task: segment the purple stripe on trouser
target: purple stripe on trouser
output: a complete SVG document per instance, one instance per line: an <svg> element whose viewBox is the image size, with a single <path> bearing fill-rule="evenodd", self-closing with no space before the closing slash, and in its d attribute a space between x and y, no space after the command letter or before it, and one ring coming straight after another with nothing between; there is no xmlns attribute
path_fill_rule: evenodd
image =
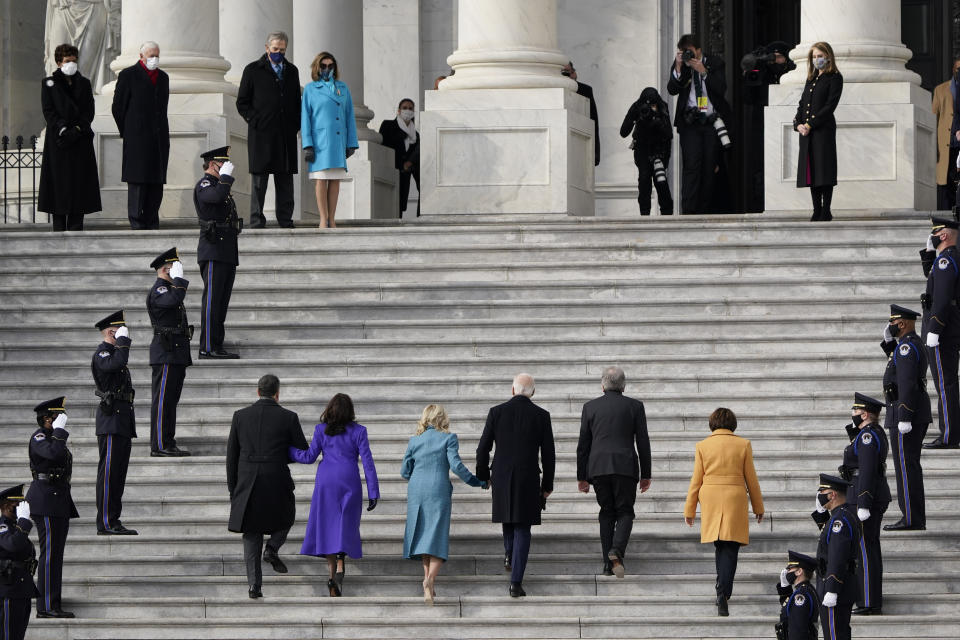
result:
<svg viewBox="0 0 960 640"><path fill-rule="evenodd" d="M108 512L109 498L109 482L111 462L112 452L112 435L107 435L107 453L106 457L104 479L102 513L104 528L110 528Z"/></svg>
<svg viewBox="0 0 960 640"><path fill-rule="evenodd" d="M205 313L206 319L206 329L205 333L206 349L208 352L212 350L211 334L212 330L212 319L211 315L213 291L213 261L208 261L207 288L207 296Z"/></svg>
<svg viewBox="0 0 960 640"><path fill-rule="evenodd" d="M160 450L164 449L162 438L163 412L165 391L168 369L168 365L164 364L161 382L161 387L157 409L157 449Z"/></svg>

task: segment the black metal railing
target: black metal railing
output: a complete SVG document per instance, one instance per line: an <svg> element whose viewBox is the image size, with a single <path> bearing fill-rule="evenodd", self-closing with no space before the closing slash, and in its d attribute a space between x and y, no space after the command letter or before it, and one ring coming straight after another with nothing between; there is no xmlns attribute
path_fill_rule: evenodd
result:
<svg viewBox="0 0 960 640"><path fill-rule="evenodd" d="M2 149L0 156L0 172L2 172L2 196L0 202L3 208L3 223L14 222L11 210L15 207L17 223L24 222L22 218L23 206L29 206L32 223L37 221L37 212L36 207L37 175L41 162L42 152L37 150L38 136L32 135L29 139L29 147L24 147L25 139L21 134L14 139L15 149L10 148L11 139L7 136L0 138ZM24 191L24 175L29 177L28 189Z"/></svg>

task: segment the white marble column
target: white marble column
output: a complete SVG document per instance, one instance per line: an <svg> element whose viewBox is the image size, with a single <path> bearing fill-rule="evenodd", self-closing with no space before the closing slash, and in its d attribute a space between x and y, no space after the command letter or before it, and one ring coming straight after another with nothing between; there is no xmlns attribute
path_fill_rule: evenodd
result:
<svg viewBox="0 0 960 640"><path fill-rule="evenodd" d="M589 119L588 100L576 94L576 82L559 73L568 58L557 47L557 0L460 0L458 4L458 47L447 61L456 73L442 82L438 91L427 91L422 119L421 172L422 214L529 213L593 214L593 122Z"/></svg>
<svg viewBox="0 0 960 640"><path fill-rule="evenodd" d="M232 66L225 76L228 81L239 84L243 69L246 65L262 56L267 35L272 32L283 31L291 38L287 45L286 57L293 61L293 0L219 0L219 52Z"/></svg>
<svg viewBox="0 0 960 640"><path fill-rule="evenodd" d="M834 193L832 210L875 208L934 210L936 198L935 170L936 152L935 120L930 110L931 94L920 87L920 76L904 67L913 54L901 43L901 4L899 0L849 0L827 4L811 0L803 0L801 7L801 43L789 54L799 68L782 78L780 85L770 86L770 104L765 113L765 196L767 210L812 209L808 189L796 189L799 135L792 130L792 123L807 75L807 54L814 42L827 42L834 50L836 66L844 78L843 94L835 115L837 121L838 183Z"/></svg>
<svg viewBox="0 0 960 640"><path fill-rule="evenodd" d="M368 126L375 115L364 103L363 1L357 0L293 0L293 39L297 44L294 61L300 72L301 84L306 85L313 81L311 77L311 63L318 53L326 51L334 55L338 64L341 80L348 85L353 101L359 149L346 163L351 179L342 183L337 212L337 219L396 218L397 205L396 182L392 151L380 144L382 139L379 133ZM305 171L302 180L304 213L316 214L316 201L305 195L314 193Z"/></svg>

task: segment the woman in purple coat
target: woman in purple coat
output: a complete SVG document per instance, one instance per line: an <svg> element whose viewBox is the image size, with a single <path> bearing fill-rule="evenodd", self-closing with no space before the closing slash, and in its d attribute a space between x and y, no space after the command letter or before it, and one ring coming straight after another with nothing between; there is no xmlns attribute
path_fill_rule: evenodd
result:
<svg viewBox="0 0 960 640"><path fill-rule="evenodd" d="M338 393L328 403L315 430L309 449L305 450L291 447L289 451L290 460L311 465L322 452L323 456L317 471L314 490L301 555L326 556L329 572L328 589L331 597L339 597L342 592L345 555L355 558L362 557L359 527L362 508L362 491L357 459L362 459L369 501L367 512L376 508L379 497L378 481L365 427L355 422L354 408L349 395Z"/></svg>

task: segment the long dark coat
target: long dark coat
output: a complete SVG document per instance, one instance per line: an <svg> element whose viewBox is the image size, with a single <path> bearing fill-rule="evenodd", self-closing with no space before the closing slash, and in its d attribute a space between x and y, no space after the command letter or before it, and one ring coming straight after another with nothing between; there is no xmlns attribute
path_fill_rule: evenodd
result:
<svg viewBox="0 0 960 640"><path fill-rule="evenodd" d="M797 183L797 187L837 185L837 177L836 122L834 112L840 100L843 86L843 78L839 72L819 75L805 85L794 121L794 129L801 124L808 124L812 128L807 136L799 136L799 153ZM810 180L806 179L809 160Z"/></svg>
<svg viewBox="0 0 960 640"><path fill-rule="evenodd" d="M44 79L41 89L41 104L46 124L38 197L38 210L55 215L86 214L101 211L100 189L96 156L93 143L94 135L91 126L95 111L91 81L77 73L69 79L58 69L49 77ZM65 128L64 135L59 132Z"/></svg>
<svg viewBox="0 0 960 640"><path fill-rule="evenodd" d="M130 183L144 183L165 184L170 144L167 111L169 96L169 76L159 69L156 86L152 83L145 68L139 62L119 72L112 105L112 113L120 134L123 139L122 181Z"/></svg>
<svg viewBox="0 0 960 640"><path fill-rule="evenodd" d="M307 445L297 414L282 407L273 398L262 398L254 404L234 413L228 441L226 463L228 488L232 499L228 528L231 532L256 533L271 533L289 528L294 523L296 510L293 479L289 470L288 447L307 449Z"/></svg>
<svg viewBox="0 0 960 640"><path fill-rule="evenodd" d="M248 124L248 151L249 171L253 174L298 174L299 154L297 136L301 122L301 98L298 69L284 58L281 80L274 71L265 53L261 58L247 65L243 71L236 101L237 110Z"/></svg>
<svg viewBox="0 0 960 640"><path fill-rule="evenodd" d="M553 491L555 464L555 450L550 415L525 396L515 395L507 402L492 408L489 412L484 430L477 448L477 477L482 481L490 480L492 495L492 522L538 525L541 521L541 493ZM489 465L489 454L495 444L496 449L493 465ZM538 455L543 469L542 481Z"/></svg>

